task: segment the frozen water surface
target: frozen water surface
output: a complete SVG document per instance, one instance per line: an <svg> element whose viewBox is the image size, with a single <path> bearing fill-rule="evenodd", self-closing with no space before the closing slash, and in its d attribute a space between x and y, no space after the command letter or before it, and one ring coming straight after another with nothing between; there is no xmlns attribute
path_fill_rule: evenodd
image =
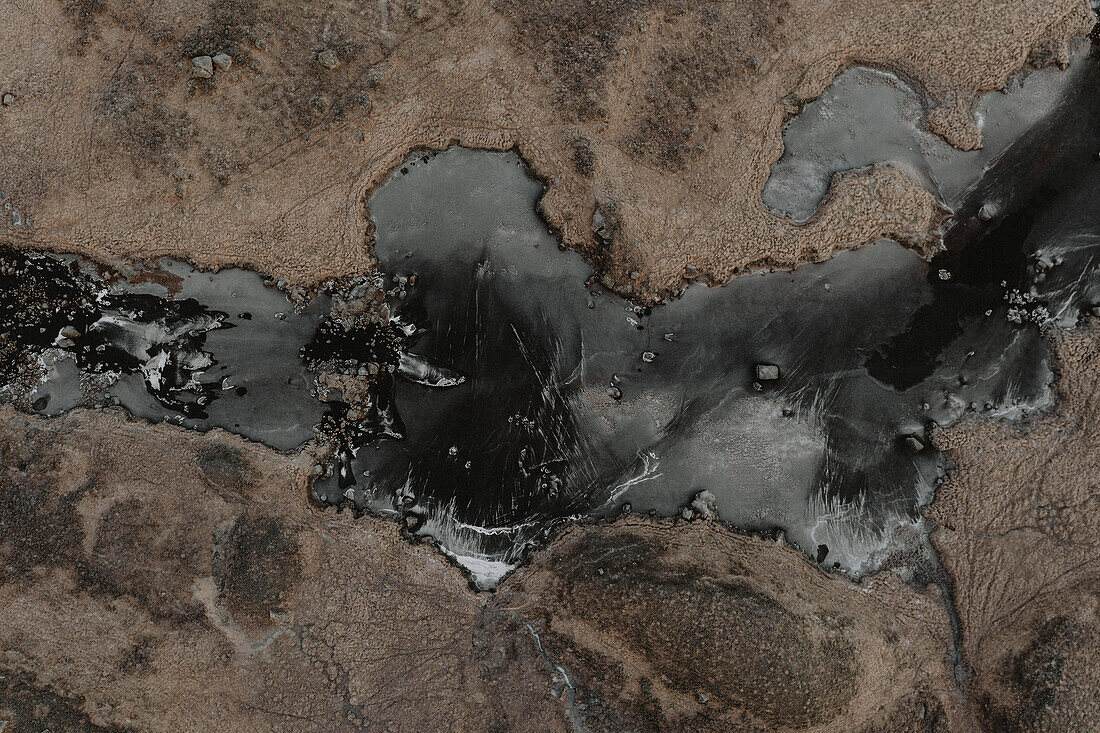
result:
<svg viewBox="0 0 1100 733"><path fill-rule="evenodd" d="M644 309L602 289L581 257L562 251L535 208L543 190L513 154L463 150L414 154L369 198L382 273L329 287L311 300L294 303L259 275L238 269L209 274L172 261L107 279L58 258L4 253L0 285L7 345L41 381L22 393L10 373L7 394L24 408L52 415L77 405L118 403L138 416L201 430L218 426L285 451L315 440L334 456L312 485L316 501L398 515L409 531L430 536L481 585L490 586L561 521L633 510L675 516L701 492L710 492L722 520L748 530L781 530L820 563L852 572L873 570L900 537L922 536L920 512L944 471L944 458L931 446L928 430L970 412L1011 419L1053 403L1046 328L1071 326L1100 300L1095 192L1100 190L1097 66L1091 57L1077 59L1071 83L1049 112L994 159L972 157L969 187L945 233L946 251L930 263L887 239L798 270L740 277L723 288L692 287L678 300ZM347 315L361 301L369 317Z"/></svg>

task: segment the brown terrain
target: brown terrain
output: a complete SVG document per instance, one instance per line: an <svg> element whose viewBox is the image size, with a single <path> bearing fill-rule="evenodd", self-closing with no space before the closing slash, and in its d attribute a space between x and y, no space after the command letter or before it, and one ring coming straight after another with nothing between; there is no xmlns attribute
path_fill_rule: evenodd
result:
<svg viewBox="0 0 1100 733"><path fill-rule="evenodd" d="M82 412L54 420L30 419L6 409L0 421L3 472L0 476L0 650L0 720L14 720L18 730L332 730L357 729L561 730L571 727L570 710L591 730L655 729L888 730L923 720L955 721L965 714L946 662L950 630L938 591L916 592L889 574L857 584L821 572L795 550L706 523L677 524L640 518L570 529L494 594L477 593L433 547L408 543L394 523L322 512L306 501L305 473L278 455L229 436L134 424L119 414Z"/></svg>
<svg viewBox="0 0 1100 733"><path fill-rule="evenodd" d="M491 593L478 593L431 545L411 543L393 522L322 511L307 501L308 462L218 432L202 435L101 410L45 420L0 408L0 730L564 730L930 731L1099 729L1100 648L1097 501L1100 472L1100 325L1055 337L1062 400L1055 413L1012 426L975 418L935 436L957 465L928 513L953 593L913 588L888 571L857 583L824 573L784 543L742 536L715 523L631 518L572 526ZM854 62L892 69L925 94L932 128L960 148L981 144L970 106L1026 64L1064 63L1068 38L1088 32L1094 18L1084 0L947 1L496 0L357 3L226 0L188 4L107 0L6 0L0 32L0 188L12 208L0 221L0 244L85 254L109 263L171 254L207 267L241 263L301 284L362 270L372 262L367 193L413 148L455 145L518 150L548 188L541 207L549 223L617 289L641 299L675 291L694 277L716 282L757 267L787 267L886 236L930 252L940 214L931 196L899 170L883 166L837 177L818 215L802 226L769 213L758 196L782 149L781 124ZM191 56L225 51L234 65L206 79L191 78ZM334 69L318 62L326 49L340 61Z"/></svg>
<svg viewBox="0 0 1100 733"><path fill-rule="evenodd" d="M882 167L838 178L818 215L801 226L770 213L759 199L771 164L782 155L781 125L852 63L890 68L926 94L931 128L962 148L981 144L970 110L978 94L1001 87L1023 65L1067 61L1069 37L1087 33L1094 19L1085 0L1017 0L1007 3L949 0L823 0L714 2L710 0L415 0L369 3L226 0L192 3L103 0L10 0L5 4L0 92L13 95L0 112L0 182L24 223L0 232L22 246L83 253L104 260L174 255L207 267L242 263L289 281L307 283L363 269L371 260L371 231L364 195L413 148L460 145L519 151L548 188L541 207L568 247L582 251L613 288L641 298L675 290L693 276L719 282L751 268L793 265L887 236L927 251L940 215L931 196L898 170ZM234 57L233 67L208 79L191 78L191 56L221 52ZM340 64L329 70L318 59L328 49Z"/></svg>
<svg viewBox="0 0 1100 733"><path fill-rule="evenodd" d="M938 526L932 538L955 585L955 602L961 626L962 651L972 669L968 687L984 721L990 730L1100 730L1100 620L1100 399L1100 319L1094 318L1085 328L1056 335L1061 405L1056 414L1019 427L973 420L937 435L937 445L949 451L958 465L955 475L940 490L929 514Z"/></svg>

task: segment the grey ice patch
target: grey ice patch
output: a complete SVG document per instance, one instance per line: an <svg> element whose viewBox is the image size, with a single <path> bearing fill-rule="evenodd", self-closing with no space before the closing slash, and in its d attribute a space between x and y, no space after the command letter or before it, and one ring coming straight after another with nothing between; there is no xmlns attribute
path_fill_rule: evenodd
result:
<svg viewBox="0 0 1100 733"><path fill-rule="evenodd" d="M983 148L971 152L958 151L927 129L925 109L919 95L895 74L865 67L854 67L843 72L819 98L807 104L801 114L788 123L784 131L784 154L772 169L761 198L773 212L804 223L816 212L835 174L887 162L906 170L950 208L955 208L968 188L976 182L988 165L1025 131L1055 108L1063 92L1072 86L1090 46L1086 40L1076 44L1068 73L1053 67L1025 71L1012 78L1002 90L981 96L974 113L983 134Z"/></svg>

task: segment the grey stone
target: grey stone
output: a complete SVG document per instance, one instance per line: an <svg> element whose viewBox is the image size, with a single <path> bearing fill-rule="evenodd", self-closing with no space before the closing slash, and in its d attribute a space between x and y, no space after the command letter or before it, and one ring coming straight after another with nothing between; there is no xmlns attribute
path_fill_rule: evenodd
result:
<svg viewBox="0 0 1100 733"><path fill-rule="evenodd" d="M199 56L193 58L192 76L196 78L209 78L213 76L213 62L210 56Z"/></svg>
<svg viewBox="0 0 1100 733"><path fill-rule="evenodd" d="M905 444L912 452L917 453L922 451L925 447L922 441L915 436L910 435L905 438Z"/></svg>
<svg viewBox="0 0 1100 733"><path fill-rule="evenodd" d="M780 376L779 366L772 364L756 364L755 369L755 375L757 380L762 381L771 381L778 380Z"/></svg>
<svg viewBox="0 0 1100 733"><path fill-rule="evenodd" d="M718 511L715 495L709 491L703 490L696 494L691 504L691 508L697 516L705 520L712 520L718 518Z"/></svg>
<svg viewBox="0 0 1100 733"><path fill-rule="evenodd" d="M13 105L15 101L15 96L11 93L4 93L0 101L4 107L7 107Z"/></svg>
<svg viewBox="0 0 1100 733"><path fill-rule="evenodd" d="M326 49L318 54L317 59L318 63L323 67L330 70L337 68L341 62L333 50L329 49Z"/></svg>
<svg viewBox="0 0 1100 733"><path fill-rule="evenodd" d="M233 61L232 57L229 55L224 53L220 53L212 57L212 62L215 67L222 71L227 71L231 68Z"/></svg>

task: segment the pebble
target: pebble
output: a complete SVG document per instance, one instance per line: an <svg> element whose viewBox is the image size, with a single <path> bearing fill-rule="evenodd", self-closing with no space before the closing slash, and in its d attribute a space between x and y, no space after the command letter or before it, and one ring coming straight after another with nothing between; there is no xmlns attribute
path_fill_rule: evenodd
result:
<svg viewBox="0 0 1100 733"><path fill-rule="evenodd" d="M923 451L925 446L921 440L915 436L910 435L905 438L905 444L912 452L917 453Z"/></svg>
<svg viewBox="0 0 1100 733"><path fill-rule="evenodd" d="M317 59L318 62L323 68L332 70L338 67L341 63L334 51L330 49L326 49L318 54Z"/></svg>
<svg viewBox="0 0 1100 733"><path fill-rule="evenodd" d="M213 62L211 56L197 56L192 59L193 66L192 71L192 76L196 78L208 78L212 77L214 72L213 67Z"/></svg>
<svg viewBox="0 0 1100 733"><path fill-rule="evenodd" d="M4 93L2 97L0 97L0 104L5 107L8 107L14 104L15 98L12 93Z"/></svg>
<svg viewBox="0 0 1100 733"><path fill-rule="evenodd" d="M980 220L985 221L991 220L998 212L998 207L993 203L985 203L980 208L977 215Z"/></svg>
<svg viewBox="0 0 1100 733"><path fill-rule="evenodd" d="M644 362L649 363L653 362L656 357L655 352L647 351L642 353L641 357Z"/></svg>
<svg viewBox="0 0 1100 733"><path fill-rule="evenodd" d="M780 376L779 366L772 364L764 364L763 363L755 365L755 375L757 380L762 381L771 381L778 380Z"/></svg>
<svg viewBox="0 0 1100 733"><path fill-rule="evenodd" d="M222 71L228 71L232 65L233 61L232 57L230 55L223 53L219 53L211 58L213 66Z"/></svg>
<svg viewBox="0 0 1100 733"><path fill-rule="evenodd" d="M82 335L80 331L70 325L68 325L63 327L60 331L60 335L65 338L70 339L74 339L78 338Z"/></svg>

